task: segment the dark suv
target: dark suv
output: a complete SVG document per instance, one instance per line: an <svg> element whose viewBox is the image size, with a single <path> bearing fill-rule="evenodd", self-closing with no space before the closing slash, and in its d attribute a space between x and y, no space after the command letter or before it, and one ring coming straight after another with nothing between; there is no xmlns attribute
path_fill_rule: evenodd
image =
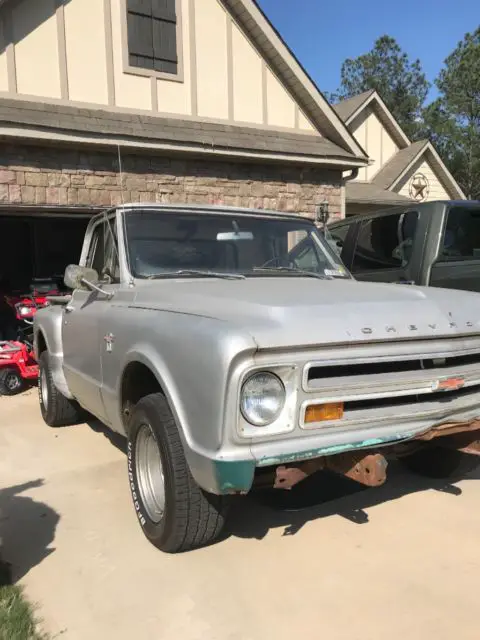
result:
<svg viewBox="0 0 480 640"><path fill-rule="evenodd" d="M476 291L480 292L480 201L436 201L393 208L364 216L356 216L333 223L327 227L325 234L329 243L337 252L346 266L357 280L391 282Z"/></svg>

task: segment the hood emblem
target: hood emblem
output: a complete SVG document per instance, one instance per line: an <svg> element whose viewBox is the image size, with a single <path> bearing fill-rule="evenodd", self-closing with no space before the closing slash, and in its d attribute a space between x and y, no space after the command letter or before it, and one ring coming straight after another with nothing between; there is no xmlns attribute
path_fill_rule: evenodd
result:
<svg viewBox="0 0 480 640"><path fill-rule="evenodd" d="M417 331L418 329L419 328L415 325L409 325L409 327L408 327L410 331Z"/></svg>
<svg viewBox="0 0 480 640"><path fill-rule="evenodd" d="M363 334L369 335L373 333L373 329L369 327L365 327L361 329L361 330Z"/></svg>
<svg viewBox="0 0 480 640"><path fill-rule="evenodd" d="M387 326L386 328L386 332L389 333L394 333L396 332L396 328L393 326Z"/></svg>
<svg viewBox="0 0 480 640"><path fill-rule="evenodd" d="M432 383L432 391L437 392L453 391L458 390L464 387L465 383L465 378L461 376L455 376L451 377L441 378Z"/></svg>

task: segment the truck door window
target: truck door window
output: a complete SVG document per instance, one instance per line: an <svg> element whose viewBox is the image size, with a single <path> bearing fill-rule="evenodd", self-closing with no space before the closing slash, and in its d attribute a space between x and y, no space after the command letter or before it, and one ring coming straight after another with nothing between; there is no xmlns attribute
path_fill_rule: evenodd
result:
<svg viewBox="0 0 480 640"><path fill-rule="evenodd" d="M103 223L96 225L93 231L87 262L87 266L96 270L99 275L101 274L105 263L105 228Z"/></svg>
<svg viewBox="0 0 480 640"><path fill-rule="evenodd" d="M447 214L447 220L439 256L440 261L465 260L480 260L480 207L452 207Z"/></svg>
<svg viewBox="0 0 480 640"><path fill-rule="evenodd" d="M118 244L117 244L115 220L107 220L106 222L98 224L94 229L89 253L86 265L96 270L99 275L100 280L102 281L108 278L113 282L117 282L119 278Z"/></svg>
<svg viewBox="0 0 480 640"><path fill-rule="evenodd" d="M381 270L396 269L407 266L410 259L418 221L418 213L413 211L383 216L364 221L360 227L353 259L352 269L353 273Z"/></svg>

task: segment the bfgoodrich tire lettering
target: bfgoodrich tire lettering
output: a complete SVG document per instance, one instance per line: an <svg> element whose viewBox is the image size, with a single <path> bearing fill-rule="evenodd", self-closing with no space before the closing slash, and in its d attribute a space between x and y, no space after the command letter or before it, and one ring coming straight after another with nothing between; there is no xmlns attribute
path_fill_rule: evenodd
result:
<svg viewBox="0 0 480 640"><path fill-rule="evenodd" d="M174 553L186 551L206 545L218 538L225 524L228 506L228 497L212 495L202 490L195 482L187 464L175 419L164 396L158 392L143 398L133 410L129 425L128 452L128 474L133 503L139 521L147 538L157 547L165 552ZM164 490L163 503L160 495L155 504L160 505L157 510L157 517L153 517L151 503L148 507L145 498L145 488L140 477L146 471L138 466L142 463L137 441L146 428L150 429L152 440L151 444L158 447L163 470Z"/></svg>
<svg viewBox="0 0 480 640"><path fill-rule="evenodd" d="M40 408L42 416L46 424L52 427L57 427L75 424L81 421L83 413L77 403L67 398L60 393L56 387L53 380L49 356L48 352L44 351L41 355L39 361L39 371L38 388Z"/></svg>

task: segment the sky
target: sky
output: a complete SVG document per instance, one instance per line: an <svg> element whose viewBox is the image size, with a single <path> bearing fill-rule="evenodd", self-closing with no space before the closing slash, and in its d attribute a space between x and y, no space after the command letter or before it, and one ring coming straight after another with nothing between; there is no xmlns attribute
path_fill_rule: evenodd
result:
<svg viewBox="0 0 480 640"><path fill-rule="evenodd" d="M480 24L480 0L403 0L395 2L391 0L300 0L256 0L322 91L334 91L339 87L341 66L346 58L356 57L371 50L375 40L382 35L389 35L395 38L404 51L413 59L419 58L428 79L432 84L445 59L467 32L475 30ZM428 99L433 99L437 93L433 86Z"/></svg>

